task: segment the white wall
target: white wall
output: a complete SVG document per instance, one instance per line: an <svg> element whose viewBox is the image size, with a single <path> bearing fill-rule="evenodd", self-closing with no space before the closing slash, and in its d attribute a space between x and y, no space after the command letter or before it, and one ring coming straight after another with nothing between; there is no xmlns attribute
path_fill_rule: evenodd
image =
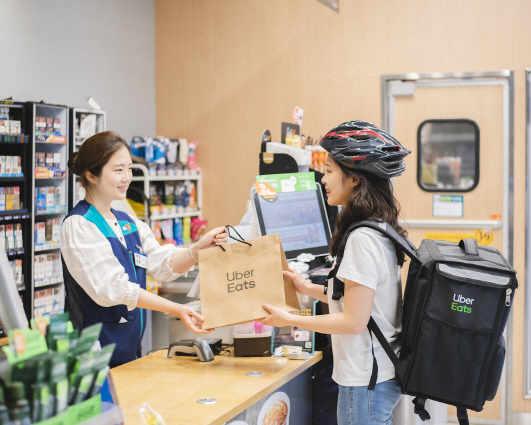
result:
<svg viewBox="0 0 531 425"><path fill-rule="evenodd" d="M3 0L0 5L0 39L2 44L0 59L0 100L12 96L14 100L29 101L39 101L70 106L87 107L86 97L92 96L107 113L107 129L116 131L129 142L133 135L155 135L155 35L154 0L84 0L80 1L62 0Z"/></svg>

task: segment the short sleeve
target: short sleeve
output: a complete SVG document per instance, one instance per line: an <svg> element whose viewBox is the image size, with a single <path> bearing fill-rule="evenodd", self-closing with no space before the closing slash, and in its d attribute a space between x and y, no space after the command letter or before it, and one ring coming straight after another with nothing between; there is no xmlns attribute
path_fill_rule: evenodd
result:
<svg viewBox="0 0 531 425"><path fill-rule="evenodd" d="M364 229L357 229L351 233L347 241L343 258L336 276L341 280L347 279L375 290L381 276L382 270L382 261L386 262L384 252L381 244L375 235L371 234Z"/></svg>
<svg viewBox="0 0 531 425"><path fill-rule="evenodd" d="M94 301L100 306L107 307L123 304L127 306L129 310L136 308L140 288L138 284L129 281L129 277L125 270L113 253L111 245L95 224L78 215L66 218L61 227L60 240L61 251L66 267L73 278Z"/></svg>
<svg viewBox="0 0 531 425"><path fill-rule="evenodd" d="M178 248L171 244L161 245L156 239L152 231L147 224L135 218L133 218L138 229L139 234L144 252L148 259L147 269L146 271L149 276L156 280L165 282L174 280L180 276L180 274L173 271L170 266L171 258L178 252L186 249Z"/></svg>

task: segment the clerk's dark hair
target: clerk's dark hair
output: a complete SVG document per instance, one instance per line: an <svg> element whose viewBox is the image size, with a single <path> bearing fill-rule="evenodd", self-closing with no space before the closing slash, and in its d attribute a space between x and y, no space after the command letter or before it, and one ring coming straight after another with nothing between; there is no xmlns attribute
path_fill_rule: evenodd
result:
<svg viewBox="0 0 531 425"><path fill-rule="evenodd" d="M70 172L80 177L82 186L87 189L89 183L86 176L87 170L96 177L100 175L104 166L108 163L113 154L123 147L127 148L129 152L131 152L128 144L121 136L114 132L110 131L106 131L94 135L84 141L78 151L71 154L68 161L68 167Z"/></svg>
<svg viewBox="0 0 531 425"><path fill-rule="evenodd" d="M363 220L370 220L378 222L385 222L392 226L399 235L407 236L407 231L401 227L398 221L400 213L400 205L393 193L393 187L390 179L380 177L370 173L361 171L355 171L344 166L330 156L330 157L341 170L343 175L343 179L359 178L359 184L354 188L345 205L342 209L336 221L335 228L330 244L331 255L336 257L341 240L351 224ZM405 254L401 251L397 250L397 264L401 267L405 260Z"/></svg>

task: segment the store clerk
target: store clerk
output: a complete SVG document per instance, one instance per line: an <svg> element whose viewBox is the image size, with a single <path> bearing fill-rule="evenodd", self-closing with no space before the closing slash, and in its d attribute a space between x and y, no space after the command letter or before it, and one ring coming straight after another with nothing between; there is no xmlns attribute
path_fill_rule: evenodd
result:
<svg viewBox="0 0 531 425"><path fill-rule="evenodd" d="M112 201L125 199L127 190L132 178L130 149L127 143L116 133L108 131L94 135L83 142L78 153L72 153L67 164L71 172L79 176L86 191L85 200L80 201L67 216L62 224L60 242L66 291L65 311L69 312L74 328L81 329L99 322L103 323L100 341L102 346L112 343L117 343L111 363L112 368L141 357L141 343L146 321L146 309L169 313L179 317L186 327L199 334L210 332L200 328L203 317L187 306L175 303L146 291L146 274L159 281L170 281L189 270L197 261L199 250L227 243L227 234L223 226L210 231L188 249L177 248L171 244L161 246L148 226L137 219L111 208Z"/></svg>

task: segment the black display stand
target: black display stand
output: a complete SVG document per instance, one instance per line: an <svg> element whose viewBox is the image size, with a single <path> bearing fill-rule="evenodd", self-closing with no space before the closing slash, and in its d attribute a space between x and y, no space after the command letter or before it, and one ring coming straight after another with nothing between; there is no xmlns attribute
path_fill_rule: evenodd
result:
<svg viewBox="0 0 531 425"><path fill-rule="evenodd" d="M0 101L3 119L16 120L21 122L21 134L15 135L4 133L0 135L0 156L20 156L23 176L13 177L0 177L0 188L20 187L20 206L19 210L0 211L0 226L21 224L24 248L6 253L9 261L22 260L23 274L23 284L18 286L25 312L29 320L31 316L32 278L32 267L33 259L32 254L33 232L31 220L32 196L32 153L31 138L23 136L31 133L31 126L27 125L24 102ZM0 337L5 336L3 329L0 329Z"/></svg>

